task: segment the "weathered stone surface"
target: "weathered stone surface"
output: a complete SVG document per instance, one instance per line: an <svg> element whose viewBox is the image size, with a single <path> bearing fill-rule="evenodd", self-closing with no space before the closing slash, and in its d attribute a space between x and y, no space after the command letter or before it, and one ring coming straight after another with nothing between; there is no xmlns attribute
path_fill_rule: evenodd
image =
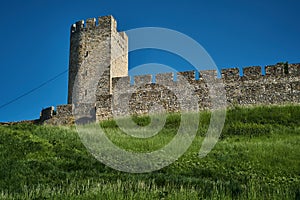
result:
<svg viewBox="0 0 300 200"><path fill-rule="evenodd" d="M70 104L66 104L68 105L61 105L57 106L57 109L55 113L54 108L53 106L42 110L40 119L40 123L42 123L54 125L69 125L74 124L74 118L72 114L72 105Z"/></svg>
<svg viewBox="0 0 300 200"><path fill-rule="evenodd" d="M239 69L237 68L229 68L227 69L222 69L221 72L223 78L227 83L232 82L234 82L240 80L239 71Z"/></svg>
<svg viewBox="0 0 300 200"><path fill-rule="evenodd" d="M256 66L252 67L247 67L243 68L243 79L246 80L256 80L261 78L262 76L261 67L259 66Z"/></svg>
<svg viewBox="0 0 300 200"><path fill-rule="evenodd" d="M57 107L56 114L62 117L68 117L72 115L72 105L70 104L66 104L68 105L58 105Z"/></svg>
<svg viewBox="0 0 300 200"><path fill-rule="evenodd" d="M55 112L54 111L54 107L52 106L47 108L46 108L41 111L40 116L40 121L44 121L50 119L54 116Z"/></svg>

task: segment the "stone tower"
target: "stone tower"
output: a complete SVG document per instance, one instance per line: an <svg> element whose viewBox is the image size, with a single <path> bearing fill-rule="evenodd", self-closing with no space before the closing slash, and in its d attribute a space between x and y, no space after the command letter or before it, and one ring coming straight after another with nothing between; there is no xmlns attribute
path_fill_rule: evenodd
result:
<svg viewBox="0 0 300 200"><path fill-rule="evenodd" d="M116 21L112 16L98 17L98 23L95 18L80 21L72 25L71 29L70 46L69 69L68 96L68 104L73 104L75 100L73 94L74 88L76 88L76 103L81 103L82 99L86 99L90 94L93 98L95 95L95 91L91 91L91 84L95 85L94 81L91 83L90 80L95 80L99 80L97 88L97 94L112 94L112 77L119 77L128 76L128 38L125 32L118 32ZM94 73L100 71L102 76L98 77L100 73Z"/></svg>

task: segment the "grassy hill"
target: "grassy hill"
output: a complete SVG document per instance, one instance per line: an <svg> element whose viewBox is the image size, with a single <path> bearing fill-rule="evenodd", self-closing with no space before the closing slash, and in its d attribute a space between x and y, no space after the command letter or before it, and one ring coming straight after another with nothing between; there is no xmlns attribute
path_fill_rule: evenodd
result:
<svg viewBox="0 0 300 200"><path fill-rule="evenodd" d="M89 154L80 139L74 127L62 127L40 126L25 123L6 126L0 126L0 199L300 199L300 106L282 106L243 108L238 107L228 111L224 128L220 139L216 146L205 158L199 159L198 154L202 141L208 127L210 113L204 112L200 113L199 129L196 138L187 152L173 164L156 172L141 174L130 174L116 171L102 164ZM114 121L107 121L101 123L110 139L116 144L125 149L138 152L149 151L162 147L176 134L180 121L180 114L173 114L168 117L165 126L158 135L147 140L130 138L120 131ZM142 126L150 122L148 117L135 117L135 121Z"/></svg>

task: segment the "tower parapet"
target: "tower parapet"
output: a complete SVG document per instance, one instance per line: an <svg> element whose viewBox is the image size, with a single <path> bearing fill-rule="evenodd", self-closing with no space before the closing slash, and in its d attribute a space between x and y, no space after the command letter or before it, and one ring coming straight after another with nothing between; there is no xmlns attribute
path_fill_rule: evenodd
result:
<svg viewBox="0 0 300 200"><path fill-rule="evenodd" d="M71 26L71 34L74 33L82 31L86 31L94 29L104 30L108 30L117 31L117 23L115 19L110 15L111 16L107 16L99 17L97 22L96 18L90 18L85 21L83 20L81 20L77 22Z"/></svg>

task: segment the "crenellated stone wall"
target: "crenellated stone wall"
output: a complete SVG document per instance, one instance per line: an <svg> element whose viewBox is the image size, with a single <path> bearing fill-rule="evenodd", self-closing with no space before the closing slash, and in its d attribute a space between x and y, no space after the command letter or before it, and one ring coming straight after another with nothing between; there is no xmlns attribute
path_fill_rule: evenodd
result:
<svg viewBox="0 0 300 200"><path fill-rule="evenodd" d="M176 112L180 110L190 110L189 103L186 108L178 102L179 98L184 102L188 102L192 96L186 94L187 86L197 98L200 111L210 109L212 105L211 101L214 97L209 90L209 79L215 93L215 98L219 98L221 95L226 96L226 100L227 106L242 105L263 105L293 103L300 103L300 64L289 64L285 71L283 64L265 67L266 74L262 75L261 66L249 67L243 68L243 76L239 76L239 68L221 69L222 78L218 79L216 70L200 71L200 79L196 80L194 71L182 72L177 73L177 81L173 81L173 73L159 74L156 75L156 82L152 83L152 75L134 76L134 85L130 85L130 77L120 77L112 79L113 91L113 95L98 95L96 107L97 120L107 119L112 117L112 113L116 116L122 116L128 114L147 114L154 104L160 104L167 112ZM221 87L225 88L222 93Z"/></svg>
<svg viewBox="0 0 300 200"><path fill-rule="evenodd" d="M152 83L152 75L144 75L134 77L134 84L130 85L130 76L112 78L112 94L104 94L102 93L96 94L95 112L95 116L98 121L112 118L113 116L124 116L132 114L136 115L145 114L152 112L161 112L163 108L165 111L170 112L197 110L196 108L191 108L189 102L192 94L186 94L187 88L192 91L198 102L198 110L207 110L212 108L211 100L215 97L210 93L208 86L209 80L211 80L212 85L217 85L222 84L225 94L220 93L223 91L217 91L218 87L212 87L217 97L221 95L226 96L226 102L228 107L239 105L247 106L252 105L265 105L293 103L300 103L300 64L288 64L285 70L283 64L279 64L265 67L266 74L262 76L261 67L257 66L253 67L248 67L243 69L243 76L239 75L239 68L221 69L221 78L217 78L217 72L214 70L200 71L200 78L196 80L194 71L181 72L177 73L177 81L174 81L174 74L170 73L155 75L155 83ZM72 121L72 104L58 106L55 115L50 108L43 110L41 118L51 124L62 124L74 122L74 117Z"/></svg>
<svg viewBox="0 0 300 200"><path fill-rule="evenodd" d="M286 70L284 70L284 64L278 64L273 66L266 66L265 69L266 74L263 76L261 72L261 67L249 67L243 69L243 76L239 77L238 74L239 74L238 69L222 69L222 75L225 85L227 97L227 101L229 105L236 104L241 105L264 104L274 104L295 103L299 103L300 101L299 91L296 86L299 85L300 71L300 64L293 64L285 65Z"/></svg>

